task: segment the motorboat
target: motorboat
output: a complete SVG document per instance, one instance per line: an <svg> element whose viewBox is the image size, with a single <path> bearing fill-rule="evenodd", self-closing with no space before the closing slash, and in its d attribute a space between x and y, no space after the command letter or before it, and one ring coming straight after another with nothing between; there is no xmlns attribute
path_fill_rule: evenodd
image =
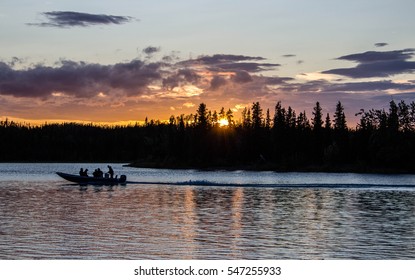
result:
<svg viewBox="0 0 415 280"><path fill-rule="evenodd" d="M119 177L110 178L109 176L98 177L88 176L84 176L76 175L60 172L56 172L57 175L68 181L80 184L102 185L109 185L126 184L126 179L127 179L126 175L122 175Z"/></svg>

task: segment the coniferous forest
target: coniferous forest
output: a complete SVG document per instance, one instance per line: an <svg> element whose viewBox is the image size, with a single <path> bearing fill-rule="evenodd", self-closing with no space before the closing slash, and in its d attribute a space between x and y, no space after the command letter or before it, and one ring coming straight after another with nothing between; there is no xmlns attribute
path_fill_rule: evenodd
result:
<svg viewBox="0 0 415 280"><path fill-rule="evenodd" d="M17 123L7 120L0 121L0 162L130 162L132 166L147 167L221 169L240 169L290 171L380 172L415 172L415 101L408 105L403 101L398 103L391 101L388 109L378 109L362 110L356 113L361 119L355 128L349 128L342 104L338 101L333 114L323 115L320 103L316 102L311 117L304 112L296 112L291 107L285 108L281 102L277 103L273 112L263 110L259 102L253 103L251 107L244 109L237 121L232 110L211 111L202 102L195 113L189 115L171 116L169 122L163 122L147 119L143 125L113 126L101 126L90 124L69 123L34 126Z"/></svg>

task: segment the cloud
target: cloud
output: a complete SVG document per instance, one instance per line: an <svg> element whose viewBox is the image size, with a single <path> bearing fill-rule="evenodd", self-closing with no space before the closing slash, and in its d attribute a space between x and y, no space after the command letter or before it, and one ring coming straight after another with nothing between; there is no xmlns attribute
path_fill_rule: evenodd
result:
<svg viewBox="0 0 415 280"><path fill-rule="evenodd" d="M253 80L251 76L248 72L244 71L238 71L231 77L232 81L239 84L244 83L251 82Z"/></svg>
<svg viewBox="0 0 415 280"><path fill-rule="evenodd" d="M388 45L388 43L382 42L378 42L380 43L375 43L374 46L377 47L383 47Z"/></svg>
<svg viewBox="0 0 415 280"><path fill-rule="evenodd" d="M296 55L294 54L286 54L284 55L281 56L287 58L293 57L296 57Z"/></svg>
<svg viewBox="0 0 415 280"><path fill-rule="evenodd" d="M150 55L151 55L160 51L160 47L149 46L147 47L142 50L145 54Z"/></svg>
<svg viewBox="0 0 415 280"><path fill-rule="evenodd" d="M384 81L364 82L355 82L335 84L333 83L324 87L324 90L330 92L336 91L337 92L380 92L390 90L398 90L400 91L415 90L415 85L410 83L396 83L389 80L382 80Z"/></svg>
<svg viewBox="0 0 415 280"><path fill-rule="evenodd" d="M175 71L171 71L167 77L163 78L163 79L162 83L164 88L171 90L182 85L184 85L188 83L193 84L198 82L198 81L201 77L197 73L197 72L193 70L188 68L183 68L185 69L180 69Z"/></svg>
<svg viewBox="0 0 415 280"><path fill-rule="evenodd" d="M250 73L255 73L261 70L279 64L249 62L253 61L261 61L266 59L259 57L252 57L240 55L219 55L204 56L194 60L181 61L174 63L163 60L151 63L147 61L137 60L109 65L104 65L96 63L78 62L67 60L60 61L51 66L37 65L22 69L14 69L13 64L0 62L0 95L5 95L17 97L49 98L54 97L71 96L77 98L91 98L102 92L112 97L115 93L127 96L138 96L157 91L178 91L187 86L192 86L206 90L216 90L229 83L240 84L251 82L253 79ZM149 54L158 51L156 47L149 47L143 50ZM12 60L17 63L17 59Z"/></svg>
<svg viewBox="0 0 415 280"><path fill-rule="evenodd" d="M210 84L210 89L212 90L216 90L223 86L227 84L227 80L223 77L219 76L215 76L211 79Z"/></svg>
<svg viewBox="0 0 415 280"><path fill-rule="evenodd" d="M40 14L46 17L48 21L39 23L28 23L27 25L42 27L56 27L60 28L77 27L86 27L94 25L104 25L115 24L117 25L127 23L133 21L134 19L133 17L125 16L119 16L100 14L94 14L84 13L69 11L53 11L51 12L45 12Z"/></svg>
<svg viewBox="0 0 415 280"><path fill-rule="evenodd" d="M345 76L352 78L361 78L384 77L388 77L399 74L410 73L414 72L415 68L415 62L403 61L380 61L382 62L377 62L365 64L360 64L354 68L344 68L334 69L321 72L327 74L333 74Z"/></svg>
<svg viewBox="0 0 415 280"><path fill-rule="evenodd" d="M194 103L190 102L187 102L183 104L183 107L190 108L192 108L196 106Z"/></svg>
<svg viewBox="0 0 415 280"><path fill-rule="evenodd" d="M197 72L191 69L187 68L183 69L179 69L177 72L177 74L183 78L186 81L190 83L194 83L198 81L201 77Z"/></svg>
<svg viewBox="0 0 415 280"><path fill-rule="evenodd" d="M386 80L365 82L332 82L325 80L315 80L302 83L281 83L280 88L285 92L300 92L305 94L314 93L320 94L321 93L333 94L334 93L346 94L348 93L353 94L372 93L386 93L391 90L396 91L402 92L411 91L415 91L415 84L410 82L404 83L397 83L390 80Z"/></svg>
<svg viewBox="0 0 415 280"><path fill-rule="evenodd" d="M15 105L9 106L0 103L3 114L17 116L28 116L26 112L36 113L38 117L56 119L76 117L80 119L103 121L138 118L143 120L146 116L162 119L167 118L171 114L170 107L190 112L193 105L203 101L213 108L218 105L232 108L237 104L246 103L247 100L265 101L267 97L275 101L275 89L293 81L292 78L261 76L257 69L268 65L266 58L237 55L219 55L205 56L192 60L181 60L177 58L170 60L161 58L155 62L137 59L131 61L106 65L98 63L79 62L68 60L62 60L50 65L39 64L25 67L17 63L13 67L9 61L0 63L0 99Z"/></svg>
<svg viewBox="0 0 415 280"><path fill-rule="evenodd" d="M9 65L13 67L17 65L21 64L25 62L25 60L17 57L13 57L9 63Z"/></svg>
<svg viewBox="0 0 415 280"><path fill-rule="evenodd" d="M233 71L258 72L272 70L281 65L279 64L264 63L246 62L238 62L234 63L228 63L218 64L212 67L209 67L210 70L220 72L225 71Z"/></svg>
<svg viewBox="0 0 415 280"><path fill-rule="evenodd" d="M289 81L293 81L294 79L295 78L287 77L262 77L264 76L260 77L264 82L265 84L270 85L282 85Z"/></svg>
<svg viewBox="0 0 415 280"><path fill-rule="evenodd" d="M405 49L403 50L387 51L383 52L375 51L369 51L362 53L348 55L337 58L339 60L343 60L354 61L360 63L365 63L385 61L393 61L400 60L398 61L406 60L412 58L415 52L415 49Z"/></svg>
<svg viewBox="0 0 415 280"><path fill-rule="evenodd" d="M143 92L147 86L161 79L160 69L164 66L160 63L145 63L139 60L133 60L126 63L119 63L112 65L90 64L84 62L60 61L57 67L38 65L31 68L20 70L16 70L4 63L0 61L0 94L18 97L37 97L46 98L57 92L63 93L70 96L88 98L96 95L101 92L120 91L127 95L137 95Z"/></svg>
<svg viewBox="0 0 415 280"><path fill-rule="evenodd" d="M358 62L358 65L352 68L340 68L323 71L324 74L333 74L345 76L353 78L388 77L394 75L407 73L411 73L415 71L415 61L407 61L415 55L415 49L406 49L402 50L388 51L385 52L371 51L343 56L336 59Z"/></svg>
<svg viewBox="0 0 415 280"><path fill-rule="evenodd" d="M64 98L89 99L94 99L100 94L106 99L138 97L148 100L154 100L159 97L174 98L178 96L185 98L203 94L208 98L210 90L217 97L222 95L233 96L241 96L254 94L260 96L271 92L267 86L273 87L284 86L295 79L287 77L273 77L258 75L258 68L267 67L271 64L263 62L264 58L238 55L214 55L207 57L203 57L190 61L167 62L162 59L158 62L153 62L138 60L108 65L104 65L96 63L78 62L67 60L57 62L51 66L37 65L22 69L15 69L8 63L0 62L0 95L17 97L38 98L55 102ZM185 94L188 90L193 90L194 94ZM259 63L249 61L253 60L262 61Z"/></svg>
<svg viewBox="0 0 415 280"><path fill-rule="evenodd" d="M190 62L194 62L209 65L213 65L232 62L243 61L258 61L265 60L265 58L261 57L254 57L241 55L223 54L214 54L216 55L208 56L200 56L196 59L187 61Z"/></svg>
<svg viewBox="0 0 415 280"><path fill-rule="evenodd" d="M290 77L274 76L261 72L265 69L275 68L277 64L269 63L264 57L224 54L204 56L188 60L173 59L169 60L160 57L158 61L154 62L144 59L105 65L99 63L77 62L69 60L62 60L48 66L40 64L25 67L17 57L0 63L0 100L20 105L19 114L28 111L35 111L42 115L41 109L58 114L65 111L69 117L73 107L73 115L86 116L94 112L103 118L110 118L105 110L111 110L111 119L134 111L134 118L163 118L162 114L167 112L170 107L188 112L192 110L192 105L204 102L213 109L218 105L233 108L238 104L244 104L259 100L264 108L272 108L279 99L299 111L307 110L311 111L316 101L320 101L333 111L338 100L342 101L351 116L361 108L372 108L371 102L394 98L402 95L406 98L415 97L415 82L412 76L402 81L395 81L386 77L395 73L405 73L413 71L411 58L415 55L415 50L409 49L389 52L368 52L346 55L337 59L358 63L355 67L327 70L333 73L343 71L350 77L383 77L366 81L356 81L352 79L333 79L320 72L314 73L312 80ZM0 109L9 113L14 107L0 103ZM155 47L150 46L147 52L151 54L157 51Z"/></svg>
<svg viewBox="0 0 415 280"><path fill-rule="evenodd" d="M255 57L239 55L219 54L210 56L201 56L196 59L193 59L181 62L183 65L192 66L207 66L208 71L219 72L235 71L258 72L272 70L281 65L279 64L252 62L248 61L262 61L266 59L262 57Z"/></svg>

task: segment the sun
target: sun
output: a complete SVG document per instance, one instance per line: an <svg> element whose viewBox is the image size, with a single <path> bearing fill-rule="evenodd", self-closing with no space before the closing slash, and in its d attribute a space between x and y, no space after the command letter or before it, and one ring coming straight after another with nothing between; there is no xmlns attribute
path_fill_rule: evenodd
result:
<svg viewBox="0 0 415 280"><path fill-rule="evenodd" d="M220 119L218 121L219 126L222 127L228 126L229 124L228 120L224 118Z"/></svg>

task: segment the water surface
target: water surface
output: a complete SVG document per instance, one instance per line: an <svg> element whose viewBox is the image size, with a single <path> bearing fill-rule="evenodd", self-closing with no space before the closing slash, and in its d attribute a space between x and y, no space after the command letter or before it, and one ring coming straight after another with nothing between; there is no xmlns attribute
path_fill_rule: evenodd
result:
<svg viewBox="0 0 415 280"><path fill-rule="evenodd" d="M324 173L290 173L227 171L206 172L193 170L165 170L128 168L118 164L113 165L116 174L126 174L129 181L143 182L124 186L94 186L82 187L66 182L55 175L55 171L77 173L80 167L91 169L99 167L106 171L106 164L0 164L0 259L415 259L415 175L328 174Z"/></svg>

